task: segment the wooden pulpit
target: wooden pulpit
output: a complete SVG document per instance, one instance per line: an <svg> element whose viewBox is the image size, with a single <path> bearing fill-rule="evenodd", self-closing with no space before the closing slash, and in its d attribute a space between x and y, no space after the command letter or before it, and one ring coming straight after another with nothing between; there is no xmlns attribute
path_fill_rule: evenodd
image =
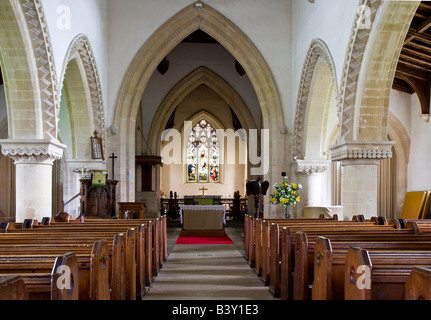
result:
<svg viewBox="0 0 431 320"><path fill-rule="evenodd" d="M93 186L93 179L81 179L81 216L84 216L88 218L114 218L116 215L116 207L117 203L116 198L116 187L119 181L115 180L106 180L106 184L103 186Z"/></svg>

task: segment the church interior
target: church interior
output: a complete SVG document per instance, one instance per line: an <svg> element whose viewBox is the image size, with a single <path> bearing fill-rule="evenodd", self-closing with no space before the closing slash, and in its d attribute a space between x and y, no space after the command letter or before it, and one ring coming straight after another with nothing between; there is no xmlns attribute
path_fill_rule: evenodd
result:
<svg viewBox="0 0 431 320"><path fill-rule="evenodd" d="M245 277L231 291L233 299L278 300L358 300L431 299L431 170L427 169L431 155L431 144L426 138L430 132L431 76L431 1L361 0L196 0L0 0L0 299L95 300L164 300L184 297L215 299L222 293L216 290L206 293L202 287L212 270L229 269L217 255L237 266L234 272ZM197 285L188 284L195 295L176 292L169 282L186 275L170 268L170 260L193 270L184 260L186 256L203 258L199 268L207 271ZM375 272L360 285L353 267L365 267ZM242 296L243 286L260 288ZM74 286L68 286L64 276L73 274ZM97 254L101 263L83 262ZM396 282L385 287L387 278ZM391 268L400 270L394 277ZM193 246L201 251L187 251Z"/></svg>

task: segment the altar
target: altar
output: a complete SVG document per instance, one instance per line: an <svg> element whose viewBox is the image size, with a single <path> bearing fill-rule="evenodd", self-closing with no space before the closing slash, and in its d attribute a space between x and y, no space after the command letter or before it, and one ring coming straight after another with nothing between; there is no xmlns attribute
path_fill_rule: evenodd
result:
<svg viewBox="0 0 431 320"><path fill-rule="evenodd" d="M184 205L180 207L180 217L183 230L224 230L226 222L226 210L225 206L221 205Z"/></svg>

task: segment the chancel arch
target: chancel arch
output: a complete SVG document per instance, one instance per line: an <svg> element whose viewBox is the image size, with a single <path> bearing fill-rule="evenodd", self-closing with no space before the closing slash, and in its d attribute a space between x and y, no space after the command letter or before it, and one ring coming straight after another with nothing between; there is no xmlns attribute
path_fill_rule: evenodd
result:
<svg viewBox="0 0 431 320"><path fill-rule="evenodd" d="M118 164L122 183L119 192L119 197L126 201L133 201L133 193L135 180L132 169L135 165L132 150L135 150L135 124L142 95L148 82L154 71L167 54L185 38L196 30L200 29L215 39L234 56L244 69L249 77L255 91L261 107L264 127L270 130L274 137L271 141L269 158L272 163L273 173L278 178L286 158L279 156L274 156L280 143L279 138L280 133L279 129L284 123L279 93L270 69L262 56L250 39L235 25L218 12L206 4L197 9L194 4L187 7L174 16L157 30L142 47L131 64L120 89L112 129L119 134L112 137L112 141L119 146L120 158Z"/></svg>

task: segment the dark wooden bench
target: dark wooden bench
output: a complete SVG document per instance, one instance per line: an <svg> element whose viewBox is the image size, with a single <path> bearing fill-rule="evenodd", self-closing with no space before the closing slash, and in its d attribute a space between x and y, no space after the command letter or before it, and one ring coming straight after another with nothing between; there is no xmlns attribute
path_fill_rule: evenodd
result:
<svg viewBox="0 0 431 320"><path fill-rule="evenodd" d="M338 225L345 224L358 224L353 221L341 221L330 219L320 218L318 219L256 219L247 223L253 226L249 231L250 235L247 246L248 248L248 254L247 258L251 268L255 269L259 276L263 274L266 283L268 281L269 269L269 256L270 234L270 226L277 223L280 227L285 226L304 224L309 225L313 224L317 225L324 224L334 224ZM369 225L375 225L375 222L368 222Z"/></svg>
<svg viewBox="0 0 431 320"><path fill-rule="evenodd" d="M270 293L277 297L281 295L281 269L285 266L293 265L295 258L294 254L295 238L296 232L305 230L319 232L325 230L325 232L346 233L354 232L361 233L371 233L392 232L398 230L397 226L392 224L382 225L378 225L373 222L366 223L347 221L337 221L321 223L309 222L304 222L286 222L282 224L270 223L266 222L266 230L264 230L264 240L262 243L262 277L264 281L269 287ZM289 231L283 235L283 231L286 227ZM283 252L286 254L283 265ZM270 239L267 243L265 239ZM285 242L290 244L285 246ZM286 251L288 249L291 251Z"/></svg>
<svg viewBox="0 0 431 320"><path fill-rule="evenodd" d="M362 248L351 247L348 251L346 256L346 260L344 284L344 294L345 300L403 300L405 297L405 287L409 277L416 266L420 266L429 268L431 264L428 253L426 256L416 255L410 255L404 258L399 257L396 253L393 257L387 257L384 252L379 256L378 254L370 255L369 251ZM369 269L369 274L362 275L356 271L365 268ZM362 280L369 281L363 284Z"/></svg>
<svg viewBox="0 0 431 320"><path fill-rule="evenodd" d="M303 252L310 252L312 258L312 249L308 250L308 241L297 237L297 234L306 233L315 237L319 235L331 234L336 235L347 235L351 234L364 235L396 234L398 235L405 234L410 235L416 232L412 229L398 229L398 225L391 224L383 225L373 225L360 223L356 224L344 224L340 223L339 225L322 224L318 225L307 225L295 224L288 226L280 226L276 224L271 225L270 236L271 241L269 247L270 252L269 259L269 288L272 294L279 295L284 299L308 299L308 292L307 288L308 284L309 265L308 260L304 258ZM299 281L303 282L304 286L298 286ZM295 288L291 285L295 282ZM293 280L292 272L295 278ZM299 269L298 265L302 266Z"/></svg>
<svg viewBox="0 0 431 320"><path fill-rule="evenodd" d="M412 271L409 276L405 285L405 297L404 295L405 300L431 300L431 268L420 267L416 266Z"/></svg>
<svg viewBox="0 0 431 320"><path fill-rule="evenodd" d="M0 256L0 298L5 300L14 299L43 300L79 300L79 270L78 265L79 257L72 253L68 253L60 256L45 255L29 256ZM71 272L64 276L63 271L66 269Z"/></svg>
<svg viewBox="0 0 431 320"><path fill-rule="evenodd" d="M167 257L167 219L165 215L159 218L155 219L87 219L83 218L79 219L70 219L66 222L60 223L56 222L52 222L51 225L55 227L63 226L68 224L73 225L82 223L86 225L128 225L132 227L137 225L151 223L152 231L152 239L154 255L153 260L155 261L159 261L159 265L155 269L156 276L159 271ZM14 227L19 229L19 226ZM39 224L35 225L39 227Z"/></svg>
<svg viewBox="0 0 431 320"><path fill-rule="evenodd" d="M56 223L48 227L36 227L37 231L41 230L49 232L51 230L68 232L76 230L92 232L104 232L110 230L121 230L124 228L132 228L137 226L138 232L136 248L136 258L140 272L137 273L139 283L146 282L138 292L140 297L144 292L145 286L150 287L153 279L159 273L165 259L162 249L165 245L161 245L162 234L166 234L166 230L162 230L163 228L159 220L117 220L95 219L89 219L82 223L70 223L62 224ZM140 278L143 271L145 275L141 282Z"/></svg>
<svg viewBox="0 0 431 320"><path fill-rule="evenodd" d="M29 298L28 292L24 280L23 276L13 275L4 276L0 277L0 301L13 301L28 300Z"/></svg>
<svg viewBox="0 0 431 320"><path fill-rule="evenodd" d="M80 281L79 292L79 300L110 300L109 271L109 256L107 244L105 240L100 240L91 244L67 245L59 243L55 245L10 245L0 243L0 256L14 256L18 254L21 256L35 256L39 254L60 255L70 252L79 255L80 259L79 264L79 277Z"/></svg>
<svg viewBox="0 0 431 320"><path fill-rule="evenodd" d="M55 246L68 244L69 245L90 245L100 239L105 239L108 245L111 297L112 300L136 299L138 283L136 280L136 270L135 249L134 245L136 237L136 229L130 229L125 232L121 233L117 230L99 232L69 231L70 232L60 231L43 232L32 229L25 229L18 232L4 234L0 235L0 243L3 245L9 244L10 245L30 245L41 246L50 245Z"/></svg>
<svg viewBox="0 0 431 320"><path fill-rule="evenodd" d="M419 236L422 240L418 239L414 236L412 237L398 237L355 239L356 238L334 239L329 239L325 237L318 237L316 241L314 255L314 280L312 286L312 296L313 300L343 300L345 296L345 274L348 267L346 258L349 250L353 247L367 248L367 252L372 259L376 264L386 262L389 264L397 265L426 264L431 263L431 236L427 239ZM388 293L387 297L388 299L393 295ZM356 277L356 274L351 277Z"/></svg>

